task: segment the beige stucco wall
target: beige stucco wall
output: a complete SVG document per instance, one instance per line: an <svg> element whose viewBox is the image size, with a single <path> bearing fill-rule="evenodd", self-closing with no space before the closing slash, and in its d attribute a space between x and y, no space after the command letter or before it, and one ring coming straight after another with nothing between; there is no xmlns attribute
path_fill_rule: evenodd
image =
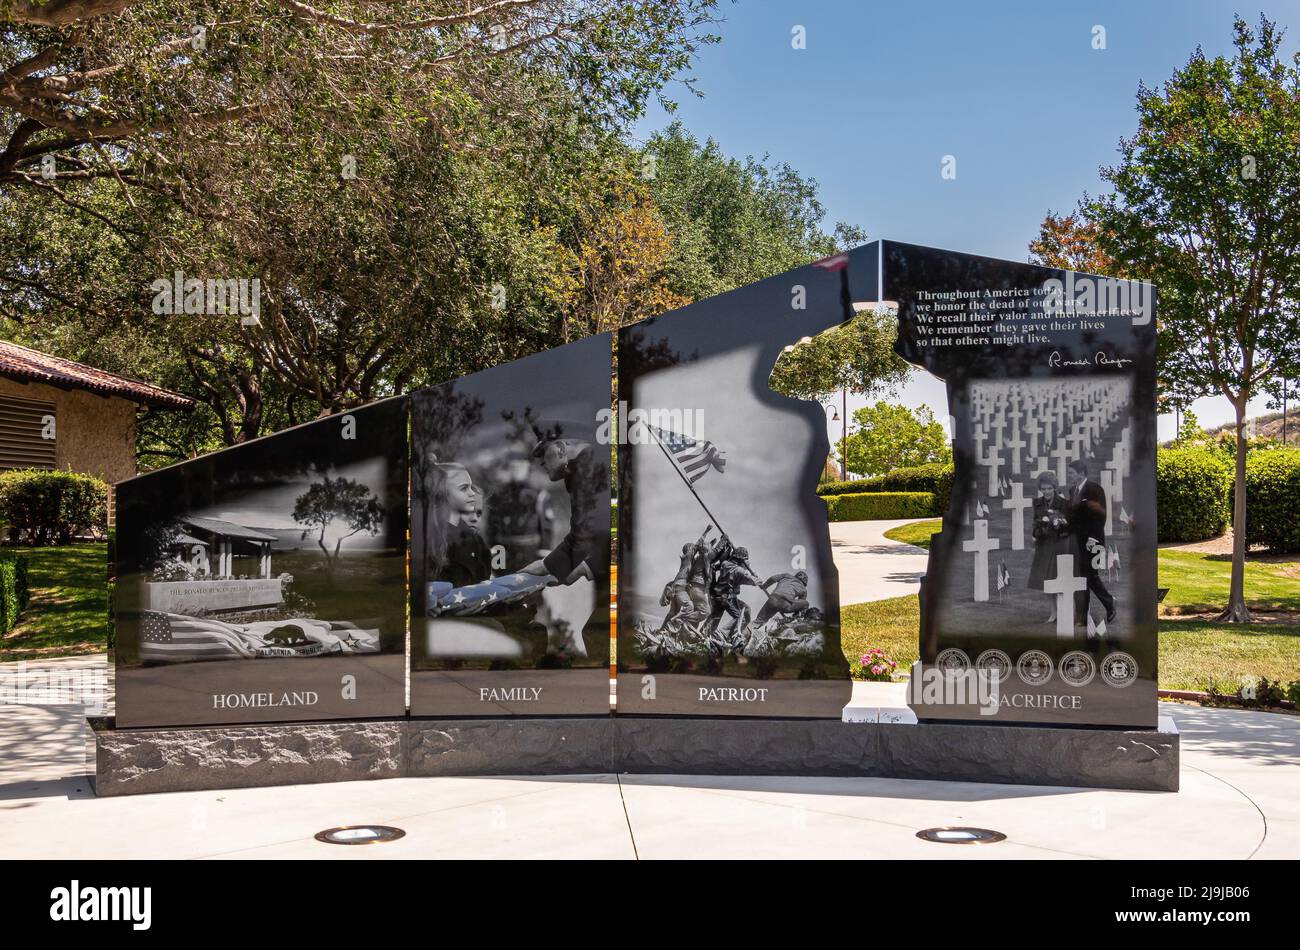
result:
<svg viewBox="0 0 1300 950"><path fill-rule="evenodd" d="M120 397L104 397L82 390L65 390L37 383L26 384L0 377L0 393L17 397L54 403L57 428L56 443L56 464L58 469L94 475L111 483L135 475L135 432L136 404Z"/></svg>

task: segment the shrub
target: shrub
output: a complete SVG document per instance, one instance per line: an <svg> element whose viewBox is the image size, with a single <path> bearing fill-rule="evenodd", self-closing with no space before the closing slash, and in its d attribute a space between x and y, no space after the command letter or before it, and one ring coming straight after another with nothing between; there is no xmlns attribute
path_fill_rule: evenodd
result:
<svg viewBox="0 0 1300 950"><path fill-rule="evenodd" d="M883 650L879 648L871 648L861 656L858 662L850 664L850 674L853 679L865 681L878 681L889 682L897 668L898 663Z"/></svg>
<svg viewBox="0 0 1300 950"><path fill-rule="evenodd" d="M106 530L108 485L96 477L69 472L38 470L17 470L0 474L0 518L8 527L11 540L32 545L68 544L76 537L92 530L102 533Z"/></svg>
<svg viewBox="0 0 1300 950"><path fill-rule="evenodd" d="M1246 469L1246 526L1247 544L1265 544L1272 553L1288 553L1300 551L1300 449L1260 449L1248 454Z"/></svg>
<svg viewBox="0 0 1300 950"><path fill-rule="evenodd" d="M0 556L0 632L7 632L15 626L22 610L26 607L30 597L28 583L28 570L27 557L20 555L5 554Z"/></svg>
<svg viewBox="0 0 1300 950"><path fill-rule="evenodd" d="M832 495L825 498L829 521L843 521L921 518L930 517L935 510L936 498L932 492L876 492Z"/></svg>
<svg viewBox="0 0 1300 950"><path fill-rule="evenodd" d="M1158 536L1160 541L1199 541L1218 536L1226 530L1231 514L1231 496L1234 478L1231 466L1220 452L1205 448L1164 449L1157 453L1157 490Z"/></svg>
<svg viewBox="0 0 1300 950"><path fill-rule="evenodd" d="M29 559L26 555L18 555L14 560L15 588L19 611L26 609L30 601Z"/></svg>
<svg viewBox="0 0 1300 950"><path fill-rule="evenodd" d="M870 492L872 479L864 479L856 481L831 481L819 484L816 492L823 497L842 494Z"/></svg>
<svg viewBox="0 0 1300 950"><path fill-rule="evenodd" d="M939 516L945 513L949 505L954 475L953 463L932 463L925 465L899 469L883 475L856 481L826 483L818 488L819 495L828 496L847 494L894 492L928 492L935 496L936 509L925 514Z"/></svg>

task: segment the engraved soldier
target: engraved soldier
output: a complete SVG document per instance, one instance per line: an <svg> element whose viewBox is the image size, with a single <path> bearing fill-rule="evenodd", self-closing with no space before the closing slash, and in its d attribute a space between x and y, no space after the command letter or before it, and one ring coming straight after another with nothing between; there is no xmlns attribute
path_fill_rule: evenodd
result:
<svg viewBox="0 0 1300 950"><path fill-rule="evenodd" d="M780 573L772 575L760 585L768 594L768 598L753 622L760 628L770 617L802 611L809 606L807 596L808 574L801 570L794 573Z"/></svg>
<svg viewBox="0 0 1300 950"><path fill-rule="evenodd" d="M533 457L539 460L550 481L563 481L570 500L570 518L569 531L561 541L545 558L537 560L522 568L523 573L550 574L566 585L585 577L594 580L600 565L599 522L601 515L597 504L600 479L604 473L598 473L591 444L582 440L543 437L534 449Z"/></svg>
<svg viewBox="0 0 1300 950"><path fill-rule="evenodd" d="M747 585L759 587L761 582L748 565L748 552L744 547L731 549L729 554L716 562L714 579L711 587L712 607L709 623L710 631L738 646L744 643L747 637L748 624L747 620L748 608L739 597L740 587ZM723 614L732 619L730 630L724 628ZM723 537L729 549L731 543Z"/></svg>
<svg viewBox="0 0 1300 950"><path fill-rule="evenodd" d="M684 625L696 624L709 616L709 606L707 592L710 575L710 563L705 538L711 528L706 528L696 542L683 544L679 569L673 580L666 585L660 603L670 608L660 629L672 633L679 633Z"/></svg>

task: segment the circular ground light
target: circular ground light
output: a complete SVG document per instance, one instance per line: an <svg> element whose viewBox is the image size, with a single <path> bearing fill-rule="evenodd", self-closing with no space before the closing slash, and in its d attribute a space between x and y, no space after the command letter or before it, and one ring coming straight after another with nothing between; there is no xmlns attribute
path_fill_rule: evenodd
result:
<svg viewBox="0 0 1300 950"><path fill-rule="evenodd" d="M970 827L940 827L926 829L917 832L916 836L924 840L938 843L961 844L983 844L1000 842L1006 839L1006 834L992 830Z"/></svg>
<svg viewBox="0 0 1300 950"><path fill-rule="evenodd" d="M360 826L343 826L325 830L314 835L315 840L326 843L344 845L355 845L390 842L403 838L406 832L396 827L377 825L362 825Z"/></svg>

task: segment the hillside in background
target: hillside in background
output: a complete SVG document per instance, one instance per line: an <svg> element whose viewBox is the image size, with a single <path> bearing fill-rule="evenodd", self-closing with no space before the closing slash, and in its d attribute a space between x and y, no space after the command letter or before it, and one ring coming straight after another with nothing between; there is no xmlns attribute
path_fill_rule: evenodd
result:
<svg viewBox="0 0 1300 950"><path fill-rule="evenodd" d="M1280 411L1251 418L1247 424L1254 424L1254 437L1282 440L1283 434L1283 415ZM1300 413L1289 411L1287 415L1286 434L1288 444L1300 444ZM1205 431L1212 437L1216 437L1222 432L1232 433L1232 424L1228 423Z"/></svg>

